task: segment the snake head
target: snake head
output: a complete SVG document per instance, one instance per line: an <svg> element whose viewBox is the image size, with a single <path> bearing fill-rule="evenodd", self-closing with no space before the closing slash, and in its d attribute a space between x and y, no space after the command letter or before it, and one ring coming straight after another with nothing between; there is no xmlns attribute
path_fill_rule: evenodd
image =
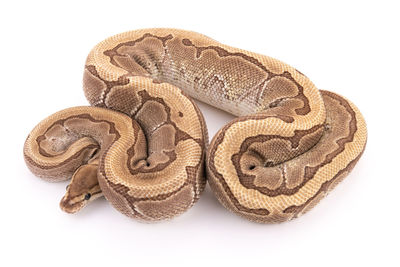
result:
<svg viewBox="0 0 400 267"><path fill-rule="evenodd" d="M66 189L66 193L60 202L60 206L62 210L68 213L74 213L80 210L84 207L90 202L99 197L103 195L100 187L98 181L97 177L98 161L93 162L85 165L80 166L75 172L72 177L71 182Z"/></svg>

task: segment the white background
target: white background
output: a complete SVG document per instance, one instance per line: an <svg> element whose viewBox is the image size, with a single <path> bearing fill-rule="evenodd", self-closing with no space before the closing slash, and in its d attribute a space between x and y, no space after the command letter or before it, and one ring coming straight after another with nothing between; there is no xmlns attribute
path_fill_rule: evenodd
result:
<svg viewBox="0 0 400 267"><path fill-rule="evenodd" d="M400 74L399 9L394 1L236 1L132 1L81 1L77 2L69 1L1 1L0 8L1 147L0 154L1 173L0 266L9 266L140 266L226 266L230 265L251 266L399 266L399 191L400 187L399 160L399 123ZM277 225L264 225L248 222L227 211L219 204L208 187L199 202L185 214L171 221L152 224L139 223L120 214L104 199L98 200L76 215L65 214L57 207L67 183L51 184L34 177L25 166L22 155L23 142L31 129L43 118L63 108L87 104L81 87L83 67L86 56L94 45L108 36L121 32L146 27L174 27L197 31L229 45L272 56L290 64L309 76L319 88L331 90L347 97L360 108L368 124L369 138L365 153L352 173L334 191L309 213L293 221ZM202 104L201 108L204 112L211 136L232 117Z"/></svg>

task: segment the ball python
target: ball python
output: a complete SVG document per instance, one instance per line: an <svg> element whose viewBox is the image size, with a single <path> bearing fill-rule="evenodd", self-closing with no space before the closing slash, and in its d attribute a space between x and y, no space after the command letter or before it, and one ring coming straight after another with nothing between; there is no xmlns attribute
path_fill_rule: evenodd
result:
<svg viewBox="0 0 400 267"><path fill-rule="evenodd" d="M127 216L146 221L154 221L171 218L184 212L196 202L205 186L206 176L212 190L221 204L231 211L249 220L261 223L277 223L295 218L311 209L351 171L364 151L367 138L366 124L360 112L353 103L334 93L318 89L303 73L280 61L270 57L225 45L198 33L183 30L162 28L130 31L113 36L97 44L87 57L83 78L84 93L91 106L69 108L51 115L36 126L27 138L24 148L25 161L33 174L50 181L60 181L73 177L59 206L67 212L76 212L92 200L102 195L118 210ZM207 129L202 115L191 97L238 116L218 131L209 144Z"/></svg>

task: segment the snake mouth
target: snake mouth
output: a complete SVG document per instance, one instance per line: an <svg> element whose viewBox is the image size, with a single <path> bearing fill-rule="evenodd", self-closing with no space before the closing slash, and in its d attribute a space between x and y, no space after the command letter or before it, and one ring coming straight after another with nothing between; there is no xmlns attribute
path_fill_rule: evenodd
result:
<svg viewBox="0 0 400 267"><path fill-rule="evenodd" d="M60 207L64 212L72 214L77 212L83 208L86 204L88 201L84 199L79 201L77 200L71 199L65 196L64 196L60 202Z"/></svg>

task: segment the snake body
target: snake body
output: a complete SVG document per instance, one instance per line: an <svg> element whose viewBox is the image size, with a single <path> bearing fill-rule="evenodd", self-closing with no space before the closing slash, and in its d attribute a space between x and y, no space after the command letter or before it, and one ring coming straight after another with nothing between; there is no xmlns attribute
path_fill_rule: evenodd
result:
<svg viewBox="0 0 400 267"><path fill-rule="evenodd" d="M69 179L72 175L72 181L61 203L63 209L72 213L80 209L92 198L103 194L117 209L128 216L144 220L159 220L173 217L185 211L196 202L205 186L204 164L210 186L221 203L230 210L252 221L267 223L287 221L308 211L350 172L364 151L367 138L366 124L360 112L351 102L332 92L318 90L306 76L290 66L270 57L227 46L198 33L173 29L145 29L118 34L103 41L93 48L86 61L83 82L85 96L93 107L76 107L57 112L43 121L31 132L25 144L24 155L29 168L37 175L45 179L55 181ZM202 115L188 95L238 116L218 131L207 148L207 131Z"/></svg>

